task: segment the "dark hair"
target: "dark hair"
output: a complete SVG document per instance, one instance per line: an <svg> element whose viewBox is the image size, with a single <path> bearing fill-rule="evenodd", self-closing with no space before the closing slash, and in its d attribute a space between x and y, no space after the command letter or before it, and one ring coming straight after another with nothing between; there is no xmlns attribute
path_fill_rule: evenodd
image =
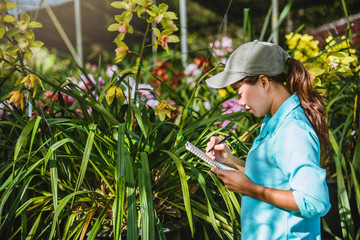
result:
<svg viewBox="0 0 360 240"><path fill-rule="evenodd" d="M284 84L285 82L285 86L289 91L291 93L296 93L299 98L302 107L306 115L314 129L319 139L321 149L322 157L326 157L330 150L330 146L329 129L327 120L326 109L324 103L324 99L322 95L312 87L312 81L310 73L306 69L301 62L289 57L286 63L287 69L286 73L281 74L277 76L271 77L267 76L269 80ZM253 77L248 77L244 79L244 81L251 84L255 84L259 76Z"/></svg>

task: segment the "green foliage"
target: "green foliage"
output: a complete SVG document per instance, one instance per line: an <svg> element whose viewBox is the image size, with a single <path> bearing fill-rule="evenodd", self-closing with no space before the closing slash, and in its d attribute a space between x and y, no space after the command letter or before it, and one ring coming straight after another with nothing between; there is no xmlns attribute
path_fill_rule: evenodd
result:
<svg viewBox="0 0 360 240"><path fill-rule="evenodd" d="M197 221L209 226L204 228L211 233L213 228L218 236L230 236L235 229L235 236L239 236L239 198L222 187L221 194L214 190L214 186L221 187L221 183L209 172L209 167L184 149L185 140L195 142L202 147L214 133L225 134L237 121L245 125L255 123L248 120L245 112L222 115L215 95L205 86L201 84L206 75L193 86L182 82L176 89L155 75L151 76L161 87L155 90L141 87L140 73L145 72L148 77L154 68L143 55L146 37L150 30L148 26L135 66L116 71L108 78L99 63L97 76L105 79L104 87L90 81L90 74L84 69L80 69L86 84L82 87L68 79L53 79L38 72L20 78L17 84L28 81L33 84L38 81L53 90L51 96L33 100L34 111L27 108L32 117L25 116L25 103L21 110L4 104L1 119L1 148L7 151L1 151L0 176L1 190L0 209L0 235L8 238L61 239L83 239L88 235L93 240L100 229L114 229L114 239L119 239L125 230L129 239L136 239L139 231L150 239L166 239L162 226L172 221L181 220L187 222L189 234L195 236ZM132 32L130 23L134 11L137 15L148 14L147 23L156 22L162 26L154 28L158 44L168 51L167 43L179 40L172 34L177 29L171 20L176 19L175 13L169 12L165 4L148 6L148 1L114 2L113 7L126 8L122 15L116 16L117 26L110 25L109 30L125 26L126 33L118 32L118 47L124 47L123 52L129 52L119 39ZM150 94L158 103L155 109L138 99L142 92ZM234 119L223 131L213 124L228 119ZM209 111L204 108L204 101L212 102L217 107ZM18 93L14 97L18 101L23 100L23 96ZM248 132L246 126L236 134ZM245 152L244 145L235 150ZM225 205L231 213L222 210ZM194 111L196 104L201 110ZM75 99L70 105L69 98ZM128 3L134 7L130 11ZM176 103L168 103L173 98ZM137 81L131 82L135 75Z"/></svg>
<svg viewBox="0 0 360 240"><path fill-rule="evenodd" d="M49 95L33 99L32 110L24 102L21 109L6 104L1 107L0 140L0 235L8 239L94 239L101 229L113 230L114 239L119 239L126 232L127 239L137 239L140 231L144 239L166 239L163 226L172 221L186 222L185 232L196 238L217 237L223 239L240 239L240 195L228 191L203 162L185 150L184 143L189 141L203 149L212 135L227 135L229 131L234 132L234 137L228 141L233 151L244 160L257 133L259 120L244 111L223 114L222 104L234 95L230 88L215 92L202 83L208 75L217 73L224 67L219 56L197 58L193 61L201 71L192 79L182 73L183 69L178 67L179 60L178 53L172 51L170 55L158 53L159 62L152 63L144 54L144 49L152 46L145 41L152 31L157 37L156 44L169 51L167 43L178 41L174 33L177 29L172 20L176 20L176 15L164 4L154 5L148 0L113 1L112 6L123 12L115 17L116 23L110 25L108 31L119 31L114 41L117 45L116 67L109 76L100 59L96 70L78 68L75 79L52 72L37 68L18 78L17 84L43 83L46 87L53 90ZM342 238L355 239L359 235L349 204L350 198L356 198L358 212L360 204L359 175L360 168L359 117L358 101L359 87L359 74L358 63L351 46L347 40L333 36L325 47L314 46L312 40L303 35L292 34L288 39L289 53L301 60L314 76L314 85L329 95L327 106L331 131L333 152L329 159L335 161L328 169L329 175L337 178L342 229ZM131 20L135 17L143 19L148 26L140 50L136 53L130 50L122 41L127 35L136 32L131 26ZM15 64L18 59L5 51L0 51L0 58ZM21 92L14 92L10 97L19 105L24 98ZM20 26L39 27L23 15ZM10 3L0 6L1 11L6 8L15 7ZM4 36L13 25L6 22ZM230 123L221 127L217 124L226 120ZM160 25L150 30L152 22ZM133 52L135 57L125 62ZM26 106L32 117L26 116ZM288 12L291 3L282 12ZM12 19L5 14L6 21ZM158 104L151 105L150 100Z"/></svg>

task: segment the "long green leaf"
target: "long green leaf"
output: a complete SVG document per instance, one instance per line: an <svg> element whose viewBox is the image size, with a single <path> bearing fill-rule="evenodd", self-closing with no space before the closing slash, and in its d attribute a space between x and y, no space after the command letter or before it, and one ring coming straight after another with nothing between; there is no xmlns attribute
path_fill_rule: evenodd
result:
<svg viewBox="0 0 360 240"><path fill-rule="evenodd" d="M359 216L360 216L360 188L359 179L357 177L357 173L354 168L351 162L348 164L350 165L351 173L352 180L354 185L355 197L356 198L357 208Z"/></svg>
<svg viewBox="0 0 360 240"><path fill-rule="evenodd" d="M150 239L150 217L149 215L150 213L146 191L146 181L145 172L142 168L138 169L138 176L139 192L140 204L141 224L141 236L145 239Z"/></svg>
<svg viewBox="0 0 360 240"><path fill-rule="evenodd" d="M354 229L352 223L349 199L345 185L343 173L341 165L341 158L343 158L343 155L341 153L341 143L339 147L332 133L330 131L330 138L333 148L337 155L335 157L335 164L337 176L338 195L339 199L339 211L342 230L343 236L344 238L348 238L351 234L348 230Z"/></svg>
<svg viewBox="0 0 360 240"><path fill-rule="evenodd" d="M51 227L50 233L48 239L51 240L53 239L55 230L56 223L58 222L59 218L60 215L62 211L72 198L77 195L90 193L92 191L77 191L79 192L74 192L68 195L61 200L60 201L58 207L55 212L54 215L52 222Z"/></svg>
<svg viewBox="0 0 360 240"><path fill-rule="evenodd" d="M126 181L125 176L125 152L127 152L127 149L125 145L125 124L120 124L118 128L118 139L117 152L115 173L116 185L116 196L113 207L114 235L114 239L121 239L121 233L123 218L123 210L125 209L124 198L126 189L125 186Z"/></svg>
<svg viewBox="0 0 360 240"><path fill-rule="evenodd" d="M218 188L223 198L228 210L229 215L230 215L233 231L234 238L235 240L238 236L238 231L239 225L236 218L236 214L234 210L233 204L238 204L238 201L233 198L235 197L231 198L228 196L230 195L228 191L220 181L213 173L209 173L209 174L215 183L215 184Z"/></svg>
<svg viewBox="0 0 360 240"><path fill-rule="evenodd" d="M34 125L37 119L32 119L34 120L29 121L26 125L18 138L18 139L15 146L14 156L14 160L15 162L21 149L24 144L26 144L26 140L27 140L29 134L34 127Z"/></svg>
<svg viewBox="0 0 360 240"><path fill-rule="evenodd" d="M126 191L125 184L125 176L122 177L116 180L116 194L114 203L113 207L113 211L114 231L114 238L115 240L119 240L121 239L121 235L122 225L124 213L124 207L125 209L124 203L125 189Z"/></svg>
<svg viewBox="0 0 360 240"><path fill-rule="evenodd" d="M215 231L218 235L220 237L222 237L221 234L220 230L217 225L216 222L215 214L210 201L210 195L208 193L208 189L207 191L206 186L205 180L204 178L196 168L192 167L191 166L191 170L197 180L205 195L207 203L209 216L211 220L211 222ZM212 198L211 200L214 201Z"/></svg>
<svg viewBox="0 0 360 240"><path fill-rule="evenodd" d="M125 176L125 163L124 159L125 157L125 153L127 150L126 146L125 145L125 124L120 124L118 128L118 142L117 149L116 168L116 175L115 173L116 179L118 179L123 176Z"/></svg>
<svg viewBox="0 0 360 240"><path fill-rule="evenodd" d="M5 214L9 216L9 217L3 219L3 210L5 205L10 197L12 192L16 189L15 186L19 184L23 188L28 185L22 184L22 181L25 179L30 182L30 180L36 175L30 175L32 176L28 179L27 179L30 174L31 173L44 161L40 160L39 160L25 170L25 165L11 174L14 174L9 176L10 181L8 186L5 190L5 192L1 195L0 200L0 236L5 229L4 228L4 222L9 222L12 217L12 212L15 211L19 203L15 201L11 203L11 205L10 210Z"/></svg>
<svg viewBox="0 0 360 240"><path fill-rule="evenodd" d="M113 194L115 195L116 194L115 191L112 186L109 182L107 178L104 174L95 164L96 163L92 163L94 162L90 160L89 161L92 165L95 170L99 175L104 182L112 193Z"/></svg>
<svg viewBox="0 0 360 240"><path fill-rule="evenodd" d="M127 239L130 240L134 240L138 238L137 217L136 196L136 189L133 166L128 151L126 150L124 155L125 169L126 188L127 204Z"/></svg>
<svg viewBox="0 0 360 240"><path fill-rule="evenodd" d="M25 240L31 240L35 238L36 237L37 237L36 235L37 229L39 226L42 215L42 212L40 212L37 217L35 221L32 226L32 227L29 232L28 235Z"/></svg>
<svg viewBox="0 0 360 240"><path fill-rule="evenodd" d="M141 129L143 134L144 134L145 138L147 138L147 131L148 131L145 127L144 123L142 119L142 115L140 114L142 114L139 108L132 104L132 109L134 110L135 116L139 125L140 129Z"/></svg>
<svg viewBox="0 0 360 240"><path fill-rule="evenodd" d="M35 122L33 126L33 129L30 143L29 148L29 155L28 159L30 159L31 153L35 138L36 134L38 130L39 122L40 124L41 117L37 117L35 120L34 118Z"/></svg>
<svg viewBox="0 0 360 240"><path fill-rule="evenodd" d="M243 41L245 44L246 40L246 36L248 23L250 21L249 18L249 10L250 12L249 8L244 8L243 11L243 15L244 13L243 18Z"/></svg>
<svg viewBox="0 0 360 240"><path fill-rule="evenodd" d="M83 182L87 168L87 167L92 149L94 140L95 133L97 126L98 125L92 124L91 124L87 140L85 147L81 164L80 168L79 173L76 184L75 191L76 193L79 189ZM71 206L72 209L72 207L75 199L73 199Z"/></svg>
<svg viewBox="0 0 360 240"><path fill-rule="evenodd" d="M193 238L194 235L194 226L193 222L191 205L190 200L190 196L189 189L187 181L187 177L185 173L184 169L181 163L179 158L171 152L166 150L163 151L168 154L174 161L176 165L179 175L181 183L182 190L184 203L186 212L188 219L189 225L191 232Z"/></svg>
<svg viewBox="0 0 360 240"><path fill-rule="evenodd" d="M78 213L72 213L74 214L70 214L66 219L65 227L64 228L62 240L70 239L70 238L75 232L73 228L74 226L75 218L80 214ZM65 222L65 219L64 220Z"/></svg>
<svg viewBox="0 0 360 240"><path fill-rule="evenodd" d="M263 24L261 32L259 39L259 41L263 41L266 31L267 27L268 27L271 16L272 11L272 7L269 7L267 14L265 18L264 24Z"/></svg>
<svg viewBox="0 0 360 240"><path fill-rule="evenodd" d="M276 25L269 37L267 41L270 42L274 37L276 33L276 32L279 28L282 23L283 22L290 11L292 6L293 0L290 0L286 5L282 11L280 15Z"/></svg>
<svg viewBox="0 0 360 240"><path fill-rule="evenodd" d="M49 160L50 164L50 177L52 193L54 206L54 210L56 210L57 205L58 193L57 186L58 188L58 175L56 158L55 151L60 147L69 142L73 142L73 140L71 139L66 138L56 142L48 150L44 160L46 167L46 165Z"/></svg>
<svg viewBox="0 0 360 240"><path fill-rule="evenodd" d="M146 240L147 239L155 239L155 220L153 202L152 190L149 165L147 155L145 152L141 152L140 157L142 165L142 169L139 169L139 194L142 195L141 199L143 200L140 204L140 208L144 210L145 214L144 219L145 225L142 225L142 233ZM143 218L143 213L142 216L141 221ZM147 238L144 236L149 236Z"/></svg>
<svg viewBox="0 0 360 240"><path fill-rule="evenodd" d="M105 218L105 217L110 205L110 200L108 200L107 203L104 208L101 212L99 216L97 218L89 234L87 239L90 240L95 240L96 237L98 232L100 229L102 223Z"/></svg>
<svg viewBox="0 0 360 240"><path fill-rule="evenodd" d="M23 184L22 186L17 193L15 198L14 198L10 204L10 207L3 222L1 222L0 227L0 236L1 236L3 231L6 230L7 225L12 221L15 215L17 209L19 205L20 205L26 191L30 183L35 176L36 175L33 175L27 179L26 180L25 182L19 181ZM13 187L12 190L14 190Z"/></svg>

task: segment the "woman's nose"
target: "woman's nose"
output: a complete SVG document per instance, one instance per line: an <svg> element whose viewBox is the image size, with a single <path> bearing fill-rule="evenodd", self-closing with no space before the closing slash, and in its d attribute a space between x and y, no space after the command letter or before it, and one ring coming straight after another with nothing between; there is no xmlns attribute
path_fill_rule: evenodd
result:
<svg viewBox="0 0 360 240"><path fill-rule="evenodd" d="M243 106L245 106L245 104L243 100L241 99L243 98L239 98L238 101L238 105Z"/></svg>

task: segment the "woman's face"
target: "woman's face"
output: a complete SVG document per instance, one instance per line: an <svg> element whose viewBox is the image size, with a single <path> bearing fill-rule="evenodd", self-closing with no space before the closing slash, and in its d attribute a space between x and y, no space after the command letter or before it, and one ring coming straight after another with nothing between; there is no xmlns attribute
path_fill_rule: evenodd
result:
<svg viewBox="0 0 360 240"><path fill-rule="evenodd" d="M238 104L245 107L249 112L254 114L257 118L265 115L270 112L271 102L266 91L267 89L264 82L260 79L254 85L241 81L238 82L230 86L238 93Z"/></svg>

